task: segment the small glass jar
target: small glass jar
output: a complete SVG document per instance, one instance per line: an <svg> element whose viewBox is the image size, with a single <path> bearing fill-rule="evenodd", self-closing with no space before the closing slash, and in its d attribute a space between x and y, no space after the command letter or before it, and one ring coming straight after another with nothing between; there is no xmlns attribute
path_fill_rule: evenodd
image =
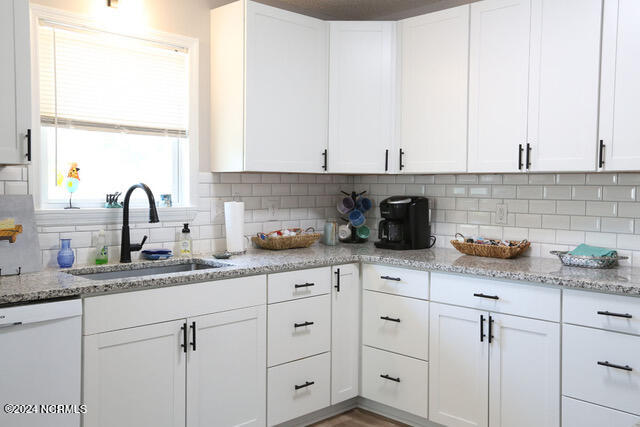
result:
<svg viewBox="0 0 640 427"><path fill-rule="evenodd" d="M338 240L337 235L338 227L336 219L332 218L325 223L324 227L323 244L330 246L335 246Z"/></svg>

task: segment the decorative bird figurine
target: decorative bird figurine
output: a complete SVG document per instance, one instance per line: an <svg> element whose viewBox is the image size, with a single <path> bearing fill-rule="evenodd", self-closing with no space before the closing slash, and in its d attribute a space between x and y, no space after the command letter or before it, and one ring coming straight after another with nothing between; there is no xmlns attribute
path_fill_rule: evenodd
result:
<svg viewBox="0 0 640 427"><path fill-rule="evenodd" d="M79 169L77 162L71 163L69 171L64 181L65 182L65 186L67 190L70 194L69 202L69 206L64 209L78 209L78 207L73 207L71 201L72 195L77 189L79 185L80 180L78 171L79 173L80 167Z"/></svg>

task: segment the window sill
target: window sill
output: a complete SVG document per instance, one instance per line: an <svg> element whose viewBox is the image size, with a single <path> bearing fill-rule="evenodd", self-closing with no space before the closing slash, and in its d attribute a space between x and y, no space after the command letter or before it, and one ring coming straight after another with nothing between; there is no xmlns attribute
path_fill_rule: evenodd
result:
<svg viewBox="0 0 640 427"><path fill-rule="evenodd" d="M97 225L122 224L123 209L91 208L67 210L61 209L41 209L35 211L35 217L37 226L43 226L47 227L52 226ZM161 223L172 222L182 223L183 222L191 222L195 217L197 213L197 207L172 207L170 208L157 208L159 218ZM148 208L131 208L129 214L130 223L143 223L148 222L149 217Z"/></svg>

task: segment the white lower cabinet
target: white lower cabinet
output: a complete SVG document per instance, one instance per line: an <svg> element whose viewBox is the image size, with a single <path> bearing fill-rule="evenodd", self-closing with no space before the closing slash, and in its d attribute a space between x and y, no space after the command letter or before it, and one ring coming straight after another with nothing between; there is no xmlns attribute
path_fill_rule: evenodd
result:
<svg viewBox="0 0 640 427"><path fill-rule="evenodd" d="M266 338L265 333L266 311L264 306L260 306L191 318L187 320L187 325L192 326L191 350L187 356L187 427L228 426L264 426L266 409Z"/></svg>
<svg viewBox="0 0 640 427"><path fill-rule="evenodd" d="M428 406L428 366L427 362L385 351L364 346L362 361L362 396L423 418L427 418Z"/></svg>
<svg viewBox="0 0 640 427"><path fill-rule="evenodd" d="M430 376L429 399L430 405L429 420L452 427L465 426L513 426L552 427L559 426L560 366L560 326L556 323L482 311L467 308L430 303Z"/></svg>
<svg viewBox="0 0 640 427"><path fill-rule="evenodd" d="M85 299L84 376L84 400L88 410L82 421L85 427L125 427L264 426L265 420L266 384L266 275L94 297ZM210 302L211 313L190 317L189 313L202 313L212 295L219 297ZM143 309L140 304L146 291L153 305ZM167 321L144 324L149 319L159 319L164 317ZM122 329L104 330L115 323ZM238 308L243 302L254 306ZM87 333L88 330L102 330L98 333ZM109 311L114 321L107 321Z"/></svg>
<svg viewBox="0 0 640 427"><path fill-rule="evenodd" d="M488 312L471 309L430 303L430 345L429 420L451 427L466 426L486 427L488 423L488 410L489 352L487 336L481 338L481 327L487 333Z"/></svg>
<svg viewBox="0 0 640 427"><path fill-rule="evenodd" d="M332 315L331 338L331 404L335 404L359 395L360 349L360 309L361 293L359 271L357 263L332 267Z"/></svg>
<svg viewBox="0 0 640 427"><path fill-rule="evenodd" d="M88 409L83 422L84 427L136 427L143 426L166 427L176 427L185 426L186 354L181 346L184 342L181 329L185 323L184 319L87 336L84 340L84 401Z"/></svg>
<svg viewBox="0 0 640 427"><path fill-rule="evenodd" d="M637 416L614 410L601 406L566 397L562 397L562 427L636 427L640 426L640 416Z"/></svg>
<svg viewBox="0 0 640 427"><path fill-rule="evenodd" d="M330 405L330 371L331 365L330 352L303 359L268 369L268 425L272 426L326 407Z"/></svg>
<svg viewBox="0 0 640 427"><path fill-rule="evenodd" d="M563 325L563 395L638 415L640 415L640 349L640 337L619 333L606 331L571 325Z"/></svg>

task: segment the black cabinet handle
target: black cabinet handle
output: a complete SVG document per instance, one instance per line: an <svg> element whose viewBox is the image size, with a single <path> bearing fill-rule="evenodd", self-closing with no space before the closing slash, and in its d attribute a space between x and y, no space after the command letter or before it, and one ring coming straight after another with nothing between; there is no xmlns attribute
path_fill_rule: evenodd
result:
<svg viewBox="0 0 640 427"><path fill-rule="evenodd" d="M492 328L494 320L491 315L490 317L489 315L488 333L488 342L491 343L492 343L492 339L494 338L492 330L494 328Z"/></svg>
<svg viewBox="0 0 640 427"><path fill-rule="evenodd" d="M527 143L526 146L526 168L529 169L531 168L531 163L530 159L531 151L532 148L530 143Z"/></svg>
<svg viewBox="0 0 640 427"><path fill-rule="evenodd" d="M476 297L484 298L489 299L499 300L499 297L496 295L488 295L481 293L474 293L473 296Z"/></svg>
<svg viewBox="0 0 640 427"><path fill-rule="evenodd" d="M306 322L300 323L294 323L294 328L304 327L309 326L314 324L314 322L304 321Z"/></svg>
<svg viewBox="0 0 640 427"><path fill-rule="evenodd" d="M485 320L484 315L480 315L480 342L483 342L486 336L484 333L484 322Z"/></svg>
<svg viewBox="0 0 640 427"><path fill-rule="evenodd" d="M400 147L399 152L399 170L402 170L404 167L403 160L403 156L405 153Z"/></svg>
<svg viewBox="0 0 640 427"><path fill-rule="evenodd" d="M337 268L334 274L336 274L336 284L334 287L338 293L339 291L340 293L340 268Z"/></svg>
<svg viewBox="0 0 640 427"><path fill-rule="evenodd" d="M388 316L381 316L380 319L388 321L397 322L395 323L399 323L402 321L398 318L392 318Z"/></svg>
<svg viewBox="0 0 640 427"><path fill-rule="evenodd" d="M304 384L300 385L294 385L294 390L296 390L296 391L310 386L315 384L315 382L313 381L306 381Z"/></svg>
<svg viewBox="0 0 640 427"><path fill-rule="evenodd" d="M385 172L388 171L388 159L389 151L387 148L385 151Z"/></svg>
<svg viewBox="0 0 640 427"><path fill-rule="evenodd" d="M400 383L401 381L399 377L395 378L390 376L386 374L381 374L380 377L394 382Z"/></svg>
<svg viewBox="0 0 640 427"><path fill-rule="evenodd" d="M196 351L196 323L197 322L193 321L190 326L192 333L192 340L191 344L193 352L194 351Z"/></svg>
<svg viewBox="0 0 640 427"><path fill-rule="evenodd" d="M599 168L603 168L605 163L604 157L604 153L605 145L603 140L600 140L599 143Z"/></svg>
<svg viewBox="0 0 640 427"><path fill-rule="evenodd" d="M629 372L633 370L630 366L626 365L623 365L625 366L610 363L607 361L601 362L603 361L598 361L597 363L598 365L613 368L622 370L629 371Z"/></svg>
<svg viewBox="0 0 640 427"><path fill-rule="evenodd" d="M597 314L600 315L616 317L631 319L633 317L631 314L625 313L615 313L607 311L597 311Z"/></svg>
<svg viewBox="0 0 640 427"><path fill-rule="evenodd" d="M25 156L27 158L27 162L32 160L32 133L31 129L27 129L26 135L27 143L27 154L26 152Z"/></svg>
<svg viewBox="0 0 640 427"><path fill-rule="evenodd" d="M519 144L518 151L518 169L521 170L522 170L523 166L522 157L524 149L522 144Z"/></svg>
<svg viewBox="0 0 640 427"><path fill-rule="evenodd" d="M328 158L328 154L327 149L325 149L322 154L323 158L324 156L324 160L323 164L322 169L324 169L324 171L327 171Z"/></svg>
<svg viewBox="0 0 640 427"><path fill-rule="evenodd" d="M182 347L184 353L187 353L187 343L188 339L187 332L187 324L185 323L181 326L181 330L183 335L183 342L180 346Z"/></svg>
<svg viewBox="0 0 640 427"><path fill-rule="evenodd" d="M295 283L294 288L298 289L299 288L305 288L310 287L316 285L313 283L306 283L302 284L296 284Z"/></svg>
<svg viewBox="0 0 640 427"><path fill-rule="evenodd" d="M401 278L386 276L380 276L380 278L384 280L401 281Z"/></svg>

